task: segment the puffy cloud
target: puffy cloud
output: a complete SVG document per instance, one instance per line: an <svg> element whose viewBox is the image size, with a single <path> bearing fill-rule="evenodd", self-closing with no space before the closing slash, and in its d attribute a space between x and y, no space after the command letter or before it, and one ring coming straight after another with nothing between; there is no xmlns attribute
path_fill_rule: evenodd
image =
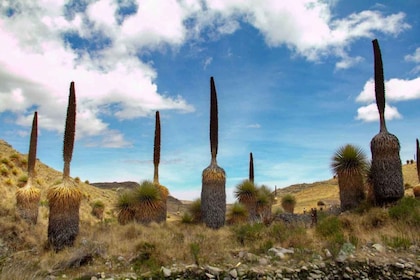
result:
<svg viewBox="0 0 420 280"><path fill-rule="evenodd" d="M120 1L106 0L79 2L48 0L33 1L15 0L4 0L0 9L0 112L10 111L16 114L16 122L20 125L30 125L31 110L38 109L41 129L59 131L63 129L69 82L75 80L78 103L78 137L102 137L114 135L95 142L108 146L128 145L122 133L111 129L109 124L105 122L103 116L114 116L120 120L136 118L149 115L156 110L175 110L189 113L195 109L181 96L160 94L155 81L158 74L152 63L143 61L138 55L151 50L177 49L190 40L216 39L239 29L241 23L247 23L258 29L270 47L285 45L295 53L311 61L321 60L323 56L338 56L337 68L347 68L361 61L360 57L350 57L347 52L348 44L361 37L372 37L374 31L395 35L410 27L404 21L405 15L401 13L385 15L377 11L364 11L339 19L333 18L331 10L334 6L335 1L293 0L284 1L268 0L253 1L223 0L150 0L138 1L128 0ZM416 60L417 55L409 56L406 60ZM204 68L212 61L206 60Z"/></svg>
<svg viewBox="0 0 420 280"><path fill-rule="evenodd" d="M411 100L420 98L420 77L411 80L393 79L385 82L386 101L395 102ZM368 105L358 108L356 119L369 122L378 120L379 116L376 103L372 103ZM371 79L366 82L362 91L356 99L357 102L368 103L375 101L374 79ZM389 120L394 119L402 118L402 115L398 111L398 109L387 104L385 110L385 118Z"/></svg>
<svg viewBox="0 0 420 280"><path fill-rule="evenodd" d="M359 108L358 107L356 119L368 122L376 121L379 120L379 116L378 109L376 103L373 103ZM386 103L385 110L385 119L389 120L402 118L396 107L393 107L387 104Z"/></svg>
<svg viewBox="0 0 420 280"><path fill-rule="evenodd" d="M385 82L386 100L394 102L401 101L416 99L420 99L420 77L410 80L399 79L395 78ZM374 80L371 79L366 82L362 91L355 100L358 102L363 102L367 103L375 100Z"/></svg>

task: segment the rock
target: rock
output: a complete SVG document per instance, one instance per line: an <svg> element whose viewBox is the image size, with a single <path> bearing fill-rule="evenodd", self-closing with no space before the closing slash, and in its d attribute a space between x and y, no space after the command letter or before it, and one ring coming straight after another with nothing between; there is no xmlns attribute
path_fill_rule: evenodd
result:
<svg viewBox="0 0 420 280"><path fill-rule="evenodd" d="M377 251L381 253L384 253L386 250L386 248L380 244L376 243L377 244L373 244L372 247Z"/></svg>
<svg viewBox="0 0 420 280"><path fill-rule="evenodd" d="M163 272L164 277L170 277L171 275L171 270L167 268L162 266L161 268L162 274Z"/></svg>
<svg viewBox="0 0 420 280"><path fill-rule="evenodd" d="M215 276L211 274L207 273L204 274L210 279L215 279Z"/></svg>
<svg viewBox="0 0 420 280"><path fill-rule="evenodd" d="M205 268L210 274L217 276L219 276L219 275L223 270L219 268L207 265Z"/></svg>
<svg viewBox="0 0 420 280"><path fill-rule="evenodd" d="M233 278L237 278L238 276L237 270L235 269L233 269L229 271L229 275Z"/></svg>
<svg viewBox="0 0 420 280"><path fill-rule="evenodd" d="M332 255L329 249L324 249L324 252L325 256L327 259L332 258Z"/></svg>
<svg viewBox="0 0 420 280"><path fill-rule="evenodd" d="M266 258L262 257L258 259L258 261L260 265L265 266L268 264L268 260Z"/></svg>
<svg viewBox="0 0 420 280"><path fill-rule="evenodd" d="M399 262L396 262L395 265L395 267L402 269L406 268L405 267L405 265Z"/></svg>

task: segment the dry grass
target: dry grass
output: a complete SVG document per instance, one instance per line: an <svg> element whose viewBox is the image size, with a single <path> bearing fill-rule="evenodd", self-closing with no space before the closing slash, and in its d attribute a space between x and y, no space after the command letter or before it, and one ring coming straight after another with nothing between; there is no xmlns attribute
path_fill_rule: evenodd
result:
<svg viewBox="0 0 420 280"><path fill-rule="evenodd" d="M0 279L44 279L50 274L58 276L66 274L69 280L99 272L112 273L135 272L139 275L146 275L150 271L158 270L162 264L169 268L172 264L187 265L197 263L215 265L221 267L232 267L242 260L238 258L238 253L242 251L263 254L269 246L303 248L309 250L309 255L295 253L296 258L311 258L313 252L321 252L329 242L318 236L313 228L306 228L299 226L290 227L278 222L266 226L262 224L226 226L218 230L213 230L201 225L185 225L180 222L180 217L174 212L167 213L173 217L164 224L152 223L146 226L132 223L122 226L117 221L118 212L115 208L117 197L116 191L99 189L83 183L78 184L82 198L80 210L80 231L73 248L67 248L57 253L47 249L48 206L46 200L48 185L62 178L62 174L38 162L36 166L37 177L42 179L32 183L42 191L37 225L27 225L15 212L15 194L18 189L16 185L9 185L5 182L10 179L16 181L21 174L15 175L11 173L6 177L0 176L0 195L3 199L0 205L0 266ZM350 213L339 216L342 227L344 240L356 243L357 247L372 242L395 246L396 243L406 241L419 244L418 228L403 224L393 219L382 208L372 208L364 214ZM323 200L327 205L339 202L337 180L331 180L309 184L299 191L293 193L297 201L294 213L302 213L304 208L309 209L317 206L318 201ZM405 184L418 185L415 164L403 165ZM15 162L14 167L22 160L15 155L15 151L0 141L0 157ZM92 205L97 200L101 200L105 206L104 219L100 221L91 215ZM280 207L281 196L279 193L273 212ZM406 188L406 195L412 196L412 188ZM2 248L8 248L7 252Z"/></svg>

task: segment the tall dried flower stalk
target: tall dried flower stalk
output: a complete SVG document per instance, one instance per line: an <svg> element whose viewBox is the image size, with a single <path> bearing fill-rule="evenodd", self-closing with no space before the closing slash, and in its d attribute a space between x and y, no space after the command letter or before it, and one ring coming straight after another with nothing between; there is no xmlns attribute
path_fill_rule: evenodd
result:
<svg viewBox="0 0 420 280"><path fill-rule="evenodd" d="M70 178L70 164L72 157L75 136L76 116L76 100L74 82L71 82L70 87L63 145L63 157L64 161L63 180L60 184L53 186L48 190L47 195L50 210L49 214L48 233L48 238L49 244L53 247L55 251L59 251L68 246L73 246L75 240L79 232L79 210L82 197L82 193L78 188L76 182Z"/></svg>
<svg viewBox="0 0 420 280"><path fill-rule="evenodd" d="M253 184L254 182L254 170L253 155L251 151L250 155L249 168L249 182L250 180Z"/></svg>
<svg viewBox="0 0 420 280"><path fill-rule="evenodd" d="M35 176L36 153L37 151L38 125L38 116L37 112L34 112L30 140L28 156L28 179L25 186L17 190L16 195L16 207L18 215L26 221L31 224L37 224L39 204L41 194L40 190L34 187L33 183Z"/></svg>
<svg viewBox="0 0 420 280"><path fill-rule="evenodd" d="M373 188L375 203L379 205L384 205L395 202L404 196L404 192L401 160L399 155L400 149L400 144L398 138L394 135L388 132L385 123L385 89L382 58L380 48L377 39L372 41L374 54L375 95L380 119L380 131L371 141L371 147L372 161L370 173L370 178Z"/></svg>
<svg viewBox="0 0 420 280"><path fill-rule="evenodd" d="M225 171L217 165L217 159L216 161L218 146L218 118L217 95L213 76L210 79L210 138L211 158L211 162L209 166L203 170L202 177L201 205L202 217L203 222L209 227L215 229L222 227L225 223L226 207L226 191L225 193L226 176Z"/></svg>

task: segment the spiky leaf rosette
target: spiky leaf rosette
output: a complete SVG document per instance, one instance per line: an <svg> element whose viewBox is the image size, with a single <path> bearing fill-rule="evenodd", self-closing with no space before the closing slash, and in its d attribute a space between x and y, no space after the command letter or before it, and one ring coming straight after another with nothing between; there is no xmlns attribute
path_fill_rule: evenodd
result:
<svg viewBox="0 0 420 280"><path fill-rule="evenodd" d="M225 189L226 179L226 175L224 170L216 164L212 164L203 170L202 177L201 205L202 220L209 228L217 229L223 226L225 222L226 208L226 194Z"/></svg>
<svg viewBox="0 0 420 280"><path fill-rule="evenodd" d="M274 200L274 196L272 192L267 186L263 185L257 189L257 197L256 201L257 209L257 216L259 216L262 220L262 221L266 223L270 222L271 216L272 205Z"/></svg>
<svg viewBox="0 0 420 280"><path fill-rule="evenodd" d="M28 158L28 180L30 176L30 178L33 179L35 174L34 175L36 160L37 147L38 129L38 116L37 112L34 112L34 116L33 119L31 132L29 149Z"/></svg>
<svg viewBox="0 0 420 280"><path fill-rule="evenodd" d="M134 221L135 211L134 207L135 201L135 192L133 191L125 191L119 195L117 202L116 207L118 210L118 220L119 224L124 225Z"/></svg>
<svg viewBox="0 0 420 280"><path fill-rule="evenodd" d="M54 248L55 251L59 251L66 247L72 247L79 232L79 210L82 197L81 191L77 188L77 184L70 178L63 178L63 182L48 189L47 196L49 204L48 240L50 245Z"/></svg>
<svg viewBox="0 0 420 280"><path fill-rule="evenodd" d="M416 164L418 179L420 183L420 158L419 160L420 152L420 148L419 141L420 140L416 139Z"/></svg>
<svg viewBox="0 0 420 280"><path fill-rule="evenodd" d="M66 120L64 136L63 151L64 166L63 177L70 177L70 162L71 162L74 145L75 134L76 120L76 100L74 82L71 82L70 87L70 91L68 100L68 104Z"/></svg>
<svg viewBox="0 0 420 280"><path fill-rule="evenodd" d="M39 203L41 195L41 191L35 187L31 187L29 183L26 187L21 188L16 191L16 207L18 215L27 222L31 224L37 224L38 215Z"/></svg>
<svg viewBox="0 0 420 280"><path fill-rule="evenodd" d="M135 221L139 223L146 224L154 221L157 222L162 212L162 200L161 193L158 187L150 181L143 181L140 186L136 190L135 201L134 205L135 213Z"/></svg>
<svg viewBox="0 0 420 280"><path fill-rule="evenodd" d="M154 178L153 182L156 184L159 184L158 168L160 161L161 138L161 133L160 116L159 111L156 112L155 123L155 127L154 146L154 160L153 158L154 166Z"/></svg>
<svg viewBox="0 0 420 280"><path fill-rule="evenodd" d="M257 215L257 189L254 184L254 183L249 180L244 180L236 186L236 188L234 192L235 197L237 198L240 203L244 204L247 209L250 221L254 221L258 218Z"/></svg>
<svg viewBox="0 0 420 280"><path fill-rule="evenodd" d="M228 224L235 224L244 223L248 221L248 212L244 204L243 204L239 202L235 202L230 208L229 210L228 217Z"/></svg>
<svg viewBox="0 0 420 280"><path fill-rule="evenodd" d="M379 205L383 205L394 202L403 197L404 193L401 159L399 154L400 146L398 138L394 135L388 132L385 123L385 91L382 58L378 42L376 39L372 41L374 54L375 90L375 95L380 118L380 132L370 142L372 156L371 177L375 198L375 202Z"/></svg>
<svg viewBox="0 0 420 280"><path fill-rule="evenodd" d="M254 154L250 153L249 169L249 181L254 182L254 170L253 155Z"/></svg>
<svg viewBox="0 0 420 280"><path fill-rule="evenodd" d="M365 197L364 176L366 172L368 164L365 154L361 148L348 144L347 145L340 147L335 153L332 159L331 167L338 178L339 192L342 211L353 209L357 207Z"/></svg>

